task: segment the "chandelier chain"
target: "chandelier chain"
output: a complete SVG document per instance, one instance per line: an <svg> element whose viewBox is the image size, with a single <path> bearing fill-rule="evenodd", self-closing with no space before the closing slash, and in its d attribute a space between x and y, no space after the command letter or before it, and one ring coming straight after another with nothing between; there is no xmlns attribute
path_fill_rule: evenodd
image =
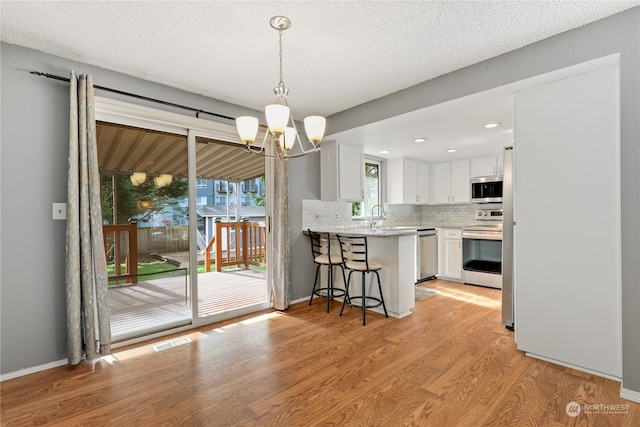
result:
<svg viewBox="0 0 640 427"><path fill-rule="evenodd" d="M284 86L283 77L283 50L282 35L283 31L281 27L279 30L279 71L280 85Z"/></svg>

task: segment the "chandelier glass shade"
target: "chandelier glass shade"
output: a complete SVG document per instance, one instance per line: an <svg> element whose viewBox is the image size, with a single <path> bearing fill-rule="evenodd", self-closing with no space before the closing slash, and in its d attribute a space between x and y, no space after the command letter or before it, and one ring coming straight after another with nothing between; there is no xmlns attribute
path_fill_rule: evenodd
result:
<svg viewBox="0 0 640 427"><path fill-rule="evenodd" d="M261 145L254 145L260 125L257 118L249 116L243 116L236 118L236 126L239 137L245 144L247 150L254 153L258 153L269 156L265 151L269 141L279 145L281 155L276 148L276 157L296 157L316 152L320 149L319 145L324 135L327 120L321 116L309 116L304 119L304 125L307 137L311 146L306 149L301 140L289 107L287 99L288 91L283 81L282 42L282 32L291 26L291 22L288 18L281 16L271 17L270 23L271 27L279 31L280 79L278 86L273 89L276 96L276 103L265 106L265 114L268 130L265 134ZM287 154L297 143L299 147L299 153L293 155Z"/></svg>
<svg viewBox="0 0 640 427"><path fill-rule="evenodd" d="M170 174L161 174L155 177L154 178L154 184L158 187L162 187L169 186L172 182L172 175Z"/></svg>
<svg viewBox="0 0 640 427"><path fill-rule="evenodd" d="M136 186L140 185L144 183L146 179L146 173L144 172L133 172L130 176L130 180L132 184L132 185Z"/></svg>

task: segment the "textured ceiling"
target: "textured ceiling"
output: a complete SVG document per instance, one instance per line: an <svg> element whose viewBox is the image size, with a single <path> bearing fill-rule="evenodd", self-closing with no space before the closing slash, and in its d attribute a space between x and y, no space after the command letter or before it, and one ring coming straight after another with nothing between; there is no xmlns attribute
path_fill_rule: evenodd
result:
<svg viewBox="0 0 640 427"><path fill-rule="evenodd" d="M18 2L1 1L2 41L24 46L257 109L272 101L272 89L278 82L278 33L268 25L273 15L286 15L292 20L292 27L284 33L284 81L290 89L290 103L300 118L311 113L329 115L598 19L630 7L639 2L591 1L443 1L395 1L383 2L361 1L246 2L242 1L135 1Z"/></svg>
<svg viewBox="0 0 640 427"><path fill-rule="evenodd" d="M284 53L284 80L290 91L289 101L296 119L312 114L330 115L475 63L608 16L637 5L640 1L304 1L284 2L262 1L139 1L15 2L3 0L0 4L2 41L27 47L259 110L273 101L272 89L278 82L278 33L269 26L269 18L283 14L292 20L292 27L283 33ZM414 118L416 133L430 126L427 118ZM409 134L415 129L405 122L402 128ZM411 155L411 147L405 147L401 155ZM386 121L385 126L391 130L394 121ZM385 129L377 128L377 134L383 136Z"/></svg>

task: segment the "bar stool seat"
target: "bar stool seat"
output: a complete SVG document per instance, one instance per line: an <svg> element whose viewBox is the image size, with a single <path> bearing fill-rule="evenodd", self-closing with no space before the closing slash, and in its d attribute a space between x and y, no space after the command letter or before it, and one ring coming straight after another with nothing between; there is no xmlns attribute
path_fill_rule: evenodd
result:
<svg viewBox="0 0 640 427"><path fill-rule="evenodd" d="M363 262L351 261L346 261L345 265L347 269L359 271L363 272L380 270L382 267L382 263L375 261L369 261L367 267L367 264Z"/></svg>
<svg viewBox="0 0 640 427"><path fill-rule="evenodd" d="M351 236L338 234L337 236L340 246L342 259L345 267L350 272L346 281L345 295L340 313L341 317L346 304L352 307L357 307L362 309L363 325L366 325L366 309L382 306L384 311L385 317L388 317L381 285L380 277L378 271L381 270L383 265L379 261L369 260L368 253L368 241L366 236ZM365 277L367 273L372 273L376 275L379 293L379 297L366 294L366 288ZM362 276L362 282L361 295L350 295L351 274L358 271Z"/></svg>
<svg viewBox="0 0 640 427"><path fill-rule="evenodd" d="M326 308L327 314L330 310L330 301L336 297L342 297L346 294L346 290L333 288L333 271L334 267L340 267L345 285L347 283L344 268L342 256L338 254L331 254L331 241L329 233L324 233L314 232L308 229L308 234L310 238L313 261L317 264L314 284L309 303L311 306L314 296L326 297L327 301L327 306ZM321 266L326 266L328 269L327 287L318 287L318 278Z"/></svg>
<svg viewBox="0 0 640 427"><path fill-rule="evenodd" d="M342 265L343 261L340 255L331 255L329 256L325 254L320 254L322 255L319 255L314 258L314 262L325 265Z"/></svg>

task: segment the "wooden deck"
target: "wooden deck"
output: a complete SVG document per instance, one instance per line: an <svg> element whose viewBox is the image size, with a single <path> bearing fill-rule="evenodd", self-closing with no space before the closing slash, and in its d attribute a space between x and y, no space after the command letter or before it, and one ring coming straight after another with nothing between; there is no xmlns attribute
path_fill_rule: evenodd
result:
<svg viewBox="0 0 640 427"><path fill-rule="evenodd" d="M189 281L185 270L179 276L143 281L133 285L123 285L109 288L110 315L112 335L115 340L122 336L183 322L188 323L191 316ZM198 316L202 317L242 307L265 302L267 298L267 285L265 273L259 271L238 269L219 272L199 273L198 278Z"/></svg>

